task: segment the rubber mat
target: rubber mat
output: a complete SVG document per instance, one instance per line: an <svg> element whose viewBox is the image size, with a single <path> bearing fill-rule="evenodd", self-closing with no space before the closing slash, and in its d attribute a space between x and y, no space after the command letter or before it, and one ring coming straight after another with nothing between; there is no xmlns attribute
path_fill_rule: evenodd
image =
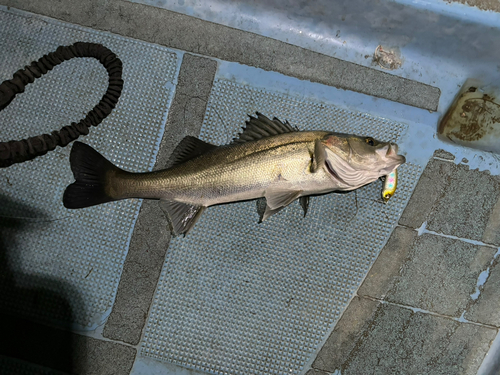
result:
<svg viewBox="0 0 500 375"><path fill-rule="evenodd" d="M64 373L54 370L45 368L29 363L1 356L0 357L0 374L3 375L60 375L64 375Z"/></svg>
<svg viewBox="0 0 500 375"><path fill-rule="evenodd" d="M255 201L210 207L187 237L173 239L167 254L142 343L141 355L217 374L298 374L338 319L390 235L421 174L421 166L408 163L399 168L399 188L387 205L380 202L382 185L379 181L347 194L332 194L312 198L306 219L298 202L294 203L259 225ZM304 130L326 130L372 136L384 141L398 141L407 129L406 125L320 103L312 102L219 79L214 83L201 132L201 139L216 144L226 144L239 132L249 114L259 111L270 117L276 116Z"/></svg>
<svg viewBox="0 0 500 375"><path fill-rule="evenodd" d="M0 305L3 311L59 321L68 321L91 328L103 321L112 306L133 227L140 205L140 200L131 200L75 211L64 209L62 202L64 188L73 181L69 163L70 145L31 161L0 170L0 217L10 219L11 224L0 226L0 237L5 259L0 280ZM91 145L120 167L135 171L152 169L161 140L179 66L179 59L175 52L162 47L39 17L0 10L0 80L10 79L14 72L61 45L69 45L77 41L84 41L101 43L116 53L123 63L124 90L116 108L104 122L80 140ZM27 87L0 115L0 140L5 141L51 132L80 119L97 104L107 87L107 72L97 60L86 58L66 61Z"/></svg>

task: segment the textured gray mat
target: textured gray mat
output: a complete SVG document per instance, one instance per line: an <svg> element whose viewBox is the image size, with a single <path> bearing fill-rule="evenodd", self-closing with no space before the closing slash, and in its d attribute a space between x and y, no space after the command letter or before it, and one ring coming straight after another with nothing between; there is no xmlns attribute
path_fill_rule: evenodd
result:
<svg viewBox="0 0 500 375"><path fill-rule="evenodd" d="M112 305L140 201L131 200L75 211L66 210L62 204L62 195L65 188L73 179L69 164L70 146L54 151L35 160L0 170L0 216L17 218L7 226L0 226L1 254L6 260L0 267L4 277L0 278L0 307L5 311L55 320L71 321L83 326L92 326L101 322ZM165 120L178 69L178 55L165 48L50 20L42 17L21 15L13 12L0 10L0 80L10 79L15 71L62 45L69 45L77 41L100 42L117 54L124 64L124 89L116 109L99 127L90 129L90 135L79 139L91 145L121 167L135 171L145 171L152 167L164 129ZM0 115L0 140L20 139L58 129L80 119L97 104L108 86L106 70L95 59L74 59L60 65L28 87Z"/></svg>
<svg viewBox="0 0 500 375"><path fill-rule="evenodd" d="M8 358L9 357L0 356L0 375L64 375L64 373L55 370L49 369L29 363L14 359Z"/></svg>
<svg viewBox="0 0 500 375"><path fill-rule="evenodd" d="M343 196L332 194L311 199L310 211L304 220L299 203L294 203L262 224L259 224L254 201L208 208L188 237L172 239L151 310L141 350L142 355L218 374L298 374L338 318L389 236L408 200L422 170L418 165L406 164L400 167L399 190L386 206L380 202L382 183L378 182ZM320 129L368 135L384 140L397 141L406 130L405 125L323 104L298 100L284 95L256 89L218 79L214 84L201 133L201 139L218 144L225 144L236 135L246 119L246 115L257 110L269 116L276 116L304 130Z"/></svg>

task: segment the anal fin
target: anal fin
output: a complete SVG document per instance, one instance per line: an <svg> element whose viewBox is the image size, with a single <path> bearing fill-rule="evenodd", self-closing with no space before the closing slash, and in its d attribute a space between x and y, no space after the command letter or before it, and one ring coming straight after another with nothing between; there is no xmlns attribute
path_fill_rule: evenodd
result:
<svg viewBox="0 0 500 375"><path fill-rule="evenodd" d="M166 214L172 226L172 231L175 236L182 234L186 235L193 227L204 211L206 207L202 206L197 206L184 203L166 200L160 200L160 206Z"/></svg>

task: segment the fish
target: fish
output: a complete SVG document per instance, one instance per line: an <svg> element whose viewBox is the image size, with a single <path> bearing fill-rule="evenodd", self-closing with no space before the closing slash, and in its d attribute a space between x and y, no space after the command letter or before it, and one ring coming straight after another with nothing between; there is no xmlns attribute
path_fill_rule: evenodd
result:
<svg viewBox="0 0 500 375"><path fill-rule="evenodd" d="M188 233L207 207L234 202L266 198L261 221L266 220L294 201L299 200L306 214L310 196L354 190L390 173L405 161L405 157L398 154L398 146L391 142L382 142L370 137L324 131L302 131L275 117L271 120L257 111L255 116L250 116L240 134L229 144L218 146L187 135L172 152L169 168L152 172L134 173L118 168L90 146L77 141L73 144L69 161L76 181L67 187L63 196L63 205L69 209L78 209L129 198L157 199L168 218L174 236Z"/></svg>
<svg viewBox="0 0 500 375"><path fill-rule="evenodd" d="M394 194L397 188L398 174L397 169L394 169L393 171L386 176L385 175L385 179L382 192L382 198L385 203L387 203Z"/></svg>

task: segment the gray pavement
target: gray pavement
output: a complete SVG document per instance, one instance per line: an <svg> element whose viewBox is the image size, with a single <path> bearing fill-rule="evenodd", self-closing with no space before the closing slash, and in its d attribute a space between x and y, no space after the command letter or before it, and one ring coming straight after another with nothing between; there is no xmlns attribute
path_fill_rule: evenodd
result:
<svg viewBox="0 0 500 375"><path fill-rule="evenodd" d="M322 357L329 357L325 348L319 355L314 365L332 371L340 368L343 374L475 374L485 353L496 334L495 330L471 324L464 324L442 317L419 312L414 312L410 309L390 304L384 304L377 301L368 300L362 309L376 309L373 319L368 324L368 328L364 330L361 339L356 342L352 351L338 362L330 362Z"/></svg>
<svg viewBox="0 0 500 375"><path fill-rule="evenodd" d="M339 370L344 374L418 374L475 374L500 327L500 270L498 252L500 241L500 179L487 173L469 169L467 165L454 163L451 154L438 150L427 166L397 227L353 299L308 370L307 375L327 375ZM68 1L64 4L55 0L0 0L0 4L69 22L191 52L184 55L175 96L167 120L167 128L155 167L159 169L168 165L168 158L175 145L186 135L198 135L217 66L217 59L237 62L332 86L376 96L435 111L439 98L439 89L382 72L366 68L281 42L163 10L118 0L100 1ZM31 355L13 361L0 356L0 373L20 373L20 368L36 373L71 372L81 374L128 374L131 370L170 239L164 216L156 204L145 201L142 206L125 263L114 306L103 331L103 340L63 332L41 324L35 324L43 337L54 336L41 343L49 346L54 342L64 342L71 346L69 363L59 365L56 357L36 355L36 345ZM481 190L471 194L470 189L473 184ZM36 371L27 362L36 363Z"/></svg>
<svg viewBox="0 0 500 375"><path fill-rule="evenodd" d="M498 202L497 188L470 197L470 186L464 183L488 178L487 184L494 187L497 179L486 173L453 163L448 154L438 151L427 166L397 227L329 338L312 365L314 369L330 372L341 370L342 374L390 374L394 373L415 374L476 374L500 326L498 299L491 294L498 286L498 248L487 243L477 242L475 238L486 239L495 243L497 231L491 229L497 225L497 217L492 215ZM425 222L447 224L433 227L438 233L422 228ZM488 277L483 284L478 282L485 273ZM453 207L462 207L463 211L457 212ZM469 206L471 200L482 200ZM466 224L473 221L476 226Z"/></svg>

